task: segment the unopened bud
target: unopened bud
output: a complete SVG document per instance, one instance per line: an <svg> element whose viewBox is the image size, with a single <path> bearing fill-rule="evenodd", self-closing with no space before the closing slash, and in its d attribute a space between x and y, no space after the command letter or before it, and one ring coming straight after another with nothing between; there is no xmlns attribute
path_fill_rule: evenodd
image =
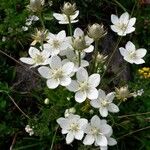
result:
<svg viewBox="0 0 150 150"><path fill-rule="evenodd" d="M47 106L49 103L49 99L47 97L44 101L44 102Z"/></svg>
<svg viewBox="0 0 150 150"><path fill-rule="evenodd" d="M97 62L100 63L104 63L106 61L107 57L108 56L104 56L103 54L98 53L97 58Z"/></svg>
<svg viewBox="0 0 150 150"><path fill-rule="evenodd" d="M76 10L76 4L74 4L76 3L72 4L68 2L64 3L64 5L62 11L65 15L70 16L70 15L74 15Z"/></svg>
<svg viewBox="0 0 150 150"><path fill-rule="evenodd" d="M86 48L87 48L86 41L85 42L85 37L83 36L78 36L80 37L76 37L73 42L73 46L75 50L77 50L81 51Z"/></svg>
<svg viewBox="0 0 150 150"><path fill-rule="evenodd" d="M88 33L89 37L93 38L94 40L98 40L102 37L106 35L107 33L103 26L104 25L101 25L96 23L94 24L93 25L88 27Z"/></svg>
<svg viewBox="0 0 150 150"><path fill-rule="evenodd" d="M43 0L30 0L30 3L28 7L31 11L36 12L40 12L42 10L42 6L43 6L45 1Z"/></svg>

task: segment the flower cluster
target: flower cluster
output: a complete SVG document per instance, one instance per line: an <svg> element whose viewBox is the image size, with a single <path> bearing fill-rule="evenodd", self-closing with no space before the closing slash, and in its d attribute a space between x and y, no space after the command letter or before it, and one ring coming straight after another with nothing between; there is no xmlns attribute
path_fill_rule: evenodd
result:
<svg viewBox="0 0 150 150"><path fill-rule="evenodd" d="M26 125L25 130L28 134L29 132L29 134L31 137L34 133L33 128L35 127L30 127L30 125Z"/></svg>
<svg viewBox="0 0 150 150"><path fill-rule="evenodd" d="M105 62L108 57L99 53L98 48L98 43L100 39L104 37L107 33L102 24L100 25L96 23L92 25L88 26L87 34L77 26L73 33L71 23L76 23L79 12L76 8L76 5L68 2L64 4L61 14L57 13L53 13L54 18L58 20L59 24L69 24L68 26L70 30L70 35L66 34L65 29L59 32L54 34L44 29L41 31L37 30L37 34L33 35L34 41L30 44L32 45L29 49L29 57L24 57L20 58L21 61L34 67L38 67L38 71L41 76L46 80L46 84L49 89L55 89L60 86L64 87L69 91L74 93L73 99L79 104L85 101L94 109L92 110L98 109L100 117L107 117L109 112L112 113L118 113L120 108L114 103L115 98L124 101L133 95L133 93L129 93L128 86L126 86L119 88L115 88L115 93L114 91L107 93L103 90L102 91L100 83L102 77L99 73L100 65L105 66ZM57 119L57 123L59 124L62 129L62 134L66 134L66 143L68 144L72 143L74 139L81 140L83 139L83 145L92 145L99 146L101 150L107 149L108 144L110 146L117 144L116 140L111 137L113 132L112 127L108 125L106 120L100 118L96 115L93 116L90 121L75 114L76 110L73 106L72 108L66 110L64 114L66 116ZM113 24L110 28L120 36L125 36L135 30L134 25L136 21L136 18L130 18L129 14L126 12L118 18L115 14L110 17ZM124 59L125 60L130 63L141 64L145 62L143 59L147 52L145 48L136 49L134 44L132 42L128 41L124 48L120 46L119 50ZM35 3L35 1L30 1L30 8L33 8L33 11L38 11L43 8L43 4L41 0L40 0ZM93 54L93 58L90 62L85 59L87 53ZM49 99L45 99L44 103L49 105ZM32 130L27 127L28 131ZM32 132L28 133L32 135ZM95 112L93 110L93 115Z"/></svg>
<svg viewBox="0 0 150 150"><path fill-rule="evenodd" d="M139 75L143 78L144 77L146 79L150 78L150 67L144 67L138 70Z"/></svg>

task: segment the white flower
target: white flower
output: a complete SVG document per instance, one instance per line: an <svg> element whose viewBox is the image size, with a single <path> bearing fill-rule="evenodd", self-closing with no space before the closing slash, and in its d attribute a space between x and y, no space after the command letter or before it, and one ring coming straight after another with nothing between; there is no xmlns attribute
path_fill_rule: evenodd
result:
<svg viewBox="0 0 150 150"><path fill-rule="evenodd" d="M49 63L50 59L49 56L50 58L50 52L49 52L46 50L41 51L34 47L30 47L29 49L29 53L30 57L23 57L19 59L24 63L31 65L33 66L31 67L35 67L41 65L47 65Z"/></svg>
<svg viewBox="0 0 150 150"><path fill-rule="evenodd" d="M98 74L93 74L88 77L88 74L86 70L87 69L81 68L77 71L76 75L77 81L76 80L72 80L71 84L68 86L67 87L69 91L75 92L75 100L80 103L81 103L86 100L86 98L92 99L96 99L98 96L98 90L95 88L99 85L100 81L100 75Z"/></svg>
<svg viewBox="0 0 150 150"><path fill-rule="evenodd" d="M119 110L118 106L113 103L112 102L115 96L115 92L112 92L106 95L104 91L100 89L99 88L99 92L98 99L97 99L90 101L90 104L95 108L99 108L99 111L102 117L107 117L108 113L108 111L111 112L115 113L119 112Z"/></svg>
<svg viewBox="0 0 150 150"><path fill-rule="evenodd" d="M68 17L64 14L57 13L53 13L53 15L55 18L56 19L59 21L59 24L69 24L69 22ZM78 17L79 14L79 11L78 10L74 12L76 13L74 15L70 15L70 19L71 23L75 23L79 21L78 20L74 20Z"/></svg>
<svg viewBox="0 0 150 150"><path fill-rule="evenodd" d="M26 125L25 130L28 134L29 132L29 134L31 137L34 133L33 128L32 130L33 126L32 128L28 125Z"/></svg>
<svg viewBox="0 0 150 150"><path fill-rule="evenodd" d="M74 114L76 111L76 110L73 106L72 108L66 109L64 115L66 119L70 114Z"/></svg>
<svg viewBox="0 0 150 150"><path fill-rule="evenodd" d="M25 24L26 26L30 26L34 21L38 21L40 19L36 16L34 15L30 15L32 16L28 16L30 17L26 19L26 23Z"/></svg>
<svg viewBox="0 0 150 150"><path fill-rule="evenodd" d="M81 140L82 140L83 136L84 136L84 132L83 130L87 123L88 123L87 119L82 118L81 119L79 115L75 115L71 114L66 118L61 118L57 119L57 123L59 124L62 129L62 134L67 134L66 139L66 143L68 144L72 143L74 139Z"/></svg>
<svg viewBox="0 0 150 150"><path fill-rule="evenodd" d="M118 16L112 14L111 17L111 21L113 24L112 26L111 24L111 29L115 32L120 36L127 36L125 35L131 33L135 31L135 27L133 27L136 21L136 20L135 16L134 18L130 18L128 13L126 12L124 13L119 17L121 18L118 18Z"/></svg>
<svg viewBox="0 0 150 150"><path fill-rule="evenodd" d="M68 41L67 42L66 33L63 29L62 31L61 31L57 34L56 35L51 33L49 33L47 37L48 39L47 43L48 42L47 46L49 43L49 48L46 50L50 51L50 52L52 56L55 55L59 54L61 51L67 49L70 45Z"/></svg>
<svg viewBox="0 0 150 150"><path fill-rule="evenodd" d="M142 96L142 94L145 92L143 91L145 90L141 89L139 90L138 90L133 93L133 97Z"/></svg>
<svg viewBox="0 0 150 150"><path fill-rule="evenodd" d="M76 28L74 31L73 40L73 44L72 42L73 49L77 50L81 50L83 53L83 51L87 53L89 53L93 51L94 50L94 46L90 44L94 43L93 42L93 39L87 36L88 35L85 36L83 31L79 28Z"/></svg>
<svg viewBox="0 0 150 150"><path fill-rule="evenodd" d="M106 137L106 136L110 131L111 133L112 127L107 124L106 120L100 120L100 118L96 115L92 117L90 123L86 125L88 126L85 127L85 130L84 130L87 135L85 137L83 141L84 145L92 145L95 141L95 145L102 146L107 146L108 142L108 141Z"/></svg>
<svg viewBox="0 0 150 150"><path fill-rule="evenodd" d="M64 59L63 62L69 62L69 61L74 63L74 72L77 72L79 68L79 63L78 56L79 58L78 54L76 54L73 50L69 50L66 54L67 59ZM81 63L80 67L85 67L89 66L89 62L85 60L83 60L83 59L85 55L83 53L81 56Z"/></svg>
<svg viewBox="0 0 150 150"><path fill-rule="evenodd" d="M24 31L28 31L28 27L26 26L22 26L22 30Z"/></svg>
<svg viewBox="0 0 150 150"><path fill-rule="evenodd" d="M145 55L146 55L147 51L146 49L142 48L136 50L135 45L130 41L129 40L123 49L123 47L119 48L120 52L124 59L125 60L130 63L133 64L133 63L138 64L142 64L146 62L142 59Z"/></svg>
<svg viewBox="0 0 150 150"><path fill-rule="evenodd" d="M51 56L50 64L49 62L50 66L50 67L43 66L39 68L38 69L38 70L42 77L46 78L47 80L47 84L48 88L53 89L57 88L59 84L63 86L68 86L71 82L70 74L72 73L74 66L75 65L71 62L68 62L64 64L62 64L61 59L57 56L53 56L52 58Z"/></svg>

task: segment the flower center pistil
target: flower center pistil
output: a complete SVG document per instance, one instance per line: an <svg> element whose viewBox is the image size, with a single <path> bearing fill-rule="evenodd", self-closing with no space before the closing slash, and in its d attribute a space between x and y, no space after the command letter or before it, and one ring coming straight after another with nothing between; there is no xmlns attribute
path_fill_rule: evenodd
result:
<svg viewBox="0 0 150 150"><path fill-rule="evenodd" d="M124 32L125 32L127 28L127 24L121 23L119 26L120 29Z"/></svg>
<svg viewBox="0 0 150 150"><path fill-rule="evenodd" d="M107 107L109 103L107 100L103 100L102 99L101 104L103 107Z"/></svg>
<svg viewBox="0 0 150 150"><path fill-rule="evenodd" d="M135 52L133 51L129 53L130 58L132 59L136 59L137 56Z"/></svg>
<svg viewBox="0 0 150 150"><path fill-rule="evenodd" d="M92 127L91 130L92 135L96 135L95 136L99 134L100 134L100 129L96 128L97 127Z"/></svg>
<svg viewBox="0 0 150 150"><path fill-rule="evenodd" d="M84 91L88 90L89 86L88 88L88 83L86 82L81 82L79 85L79 90Z"/></svg>
<svg viewBox="0 0 150 150"><path fill-rule="evenodd" d="M33 58L36 63L39 64L44 62L44 59L42 55L36 54L35 58Z"/></svg>
<svg viewBox="0 0 150 150"><path fill-rule="evenodd" d="M62 78L63 77L63 73L62 69L56 69L58 70L54 70L53 73L53 77L56 79Z"/></svg>
<svg viewBox="0 0 150 150"><path fill-rule="evenodd" d="M76 123L71 123L70 126L70 130L73 131L77 132L79 129L79 125Z"/></svg>
<svg viewBox="0 0 150 150"><path fill-rule="evenodd" d="M59 48L60 46L60 44L58 40L53 40L53 43L52 44L54 48Z"/></svg>

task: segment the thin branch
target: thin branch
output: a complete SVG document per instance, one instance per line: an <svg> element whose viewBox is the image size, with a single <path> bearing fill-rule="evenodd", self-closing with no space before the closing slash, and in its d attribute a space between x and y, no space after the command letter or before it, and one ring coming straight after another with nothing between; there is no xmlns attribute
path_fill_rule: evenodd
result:
<svg viewBox="0 0 150 150"><path fill-rule="evenodd" d="M30 117L23 112L25 111L22 111L22 110L17 104L13 98L9 95L8 96L10 99L18 109L26 118L30 119Z"/></svg>
<svg viewBox="0 0 150 150"><path fill-rule="evenodd" d="M13 146L15 145L16 141L16 140L18 133L15 133L12 143L9 150L13 150Z"/></svg>
<svg viewBox="0 0 150 150"><path fill-rule="evenodd" d="M132 114L119 116L118 117L118 118L122 119L120 118L130 117L137 116L150 114L150 112L144 112L146 113L142 113Z"/></svg>
<svg viewBox="0 0 150 150"><path fill-rule="evenodd" d="M132 134L142 131L148 129L150 129L150 126L149 126L142 128L128 133L116 139L121 139Z"/></svg>

